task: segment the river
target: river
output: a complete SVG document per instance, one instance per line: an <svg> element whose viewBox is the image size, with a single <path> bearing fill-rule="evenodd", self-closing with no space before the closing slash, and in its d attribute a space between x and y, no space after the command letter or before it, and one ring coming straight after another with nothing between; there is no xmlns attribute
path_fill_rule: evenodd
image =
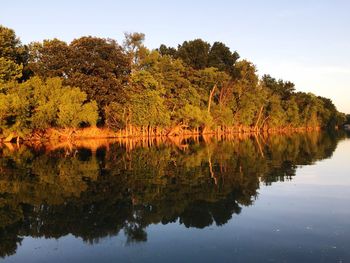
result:
<svg viewBox="0 0 350 263"><path fill-rule="evenodd" d="M225 138L209 138L163 139L127 141L94 140L65 143L6 145L0 146L0 262L224 262L350 262L350 135L345 133L309 132L311 133L276 135L250 135Z"/></svg>

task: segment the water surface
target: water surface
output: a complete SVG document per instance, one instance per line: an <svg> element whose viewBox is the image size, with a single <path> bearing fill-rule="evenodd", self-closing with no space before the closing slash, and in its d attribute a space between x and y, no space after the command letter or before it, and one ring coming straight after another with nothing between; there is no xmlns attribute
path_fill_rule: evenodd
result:
<svg viewBox="0 0 350 263"><path fill-rule="evenodd" d="M0 261L9 262L343 262L350 262L350 175L349 170L350 142L349 135L340 132L335 134L315 133L265 136L259 135L224 138L159 139L150 141L82 141L73 143L34 145L1 145L0 153Z"/></svg>

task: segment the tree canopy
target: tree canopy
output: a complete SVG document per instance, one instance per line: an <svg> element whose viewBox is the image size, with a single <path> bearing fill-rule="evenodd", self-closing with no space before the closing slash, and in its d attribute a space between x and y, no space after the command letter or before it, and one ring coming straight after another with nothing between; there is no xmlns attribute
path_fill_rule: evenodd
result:
<svg viewBox="0 0 350 263"><path fill-rule="evenodd" d="M98 124L114 130L133 130L127 134L140 134L151 129L151 132L171 133L175 129L200 132L209 131L224 132L300 128L314 128L333 127L343 124L346 119L345 114L339 113L331 100L310 93L296 92L294 84L290 81L278 80L269 75L258 76L256 66L250 61L239 58L239 54L221 42L217 41L211 44L201 39L186 41L176 47L169 47L163 44L158 49L150 50L144 44L145 35L141 33L127 33L121 46L116 40L87 36L80 37L69 43L56 39L34 42L27 46L22 44L13 30L0 26L0 96L2 101L0 121L2 134L17 130L18 131L67 126L94 125L98 114ZM49 95L45 93L47 89L52 89ZM34 94L41 94L34 99Z"/></svg>
<svg viewBox="0 0 350 263"><path fill-rule="evenodd" d="M86 102L87 95L78 88L72 88L68 86L63 86L61 78L48 78L44 81L37 77L34 77L27 81L22 83L11 82L5 85L0 93L0 129L5 133L13 132L22 135L30 133L33 131L38 130L57 127L58 128L76 128L83 124L95 125L97 121L97 106L96 102Z"/></svg>

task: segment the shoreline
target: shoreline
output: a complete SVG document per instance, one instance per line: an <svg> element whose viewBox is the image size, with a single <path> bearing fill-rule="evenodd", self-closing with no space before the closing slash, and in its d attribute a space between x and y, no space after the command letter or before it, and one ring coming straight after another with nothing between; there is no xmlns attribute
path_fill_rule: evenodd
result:
<svg viewBox="0 0 350 263"><path fill-rule="evenodd" d="M323 130L319 127L302 127L294 128L290 127L261 129L254 129L254 127L240 127L222 128L214 130L203 129L203 130L195 129L197 130L185 130L174 132L172 130L166 129L161 130L155 129L151 132L147 133L134 127L129 130L130 131L124 130L115 131L106 128L88 127L89 128L73 129L55 129L51 128L44 131L40 131L34 132L25 137L18 136L14 133L6 137L0 138L0 143L40 142L45 142L56 141L60 142L85 140L96 139L94 140L103 139L137 139L144 140L156 138L168 138L189 137L212 136L232 136L261 134L265 135L274 134L284 134L319 131Z"/></svg>

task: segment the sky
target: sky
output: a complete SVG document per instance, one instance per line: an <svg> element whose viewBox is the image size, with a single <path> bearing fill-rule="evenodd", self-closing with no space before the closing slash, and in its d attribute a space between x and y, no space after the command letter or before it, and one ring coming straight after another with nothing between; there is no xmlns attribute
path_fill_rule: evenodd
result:
<svg viewBox="0 0 350 263"><path fill-rule="evenodd" d="M200 0L180 0L176 1L156 0L113 1L105 0L75 0L46 1L3 0L0 6L0 24L13 29L24 44L45 39L59 38L68 42L83 35L89 35L115 39L122 44L124 32L141 32L146 34L146 47L157 48L161 44L176 46L186 40L201 38L209 42L220 41L239 53L241 57L253 62L257 67L259 75L268 74L276 78L292 81L296 86L297 91L311 92L331 99L340 111L350 114L350 1L346 0L240 0L218 0L214 1Z"/></svg>

